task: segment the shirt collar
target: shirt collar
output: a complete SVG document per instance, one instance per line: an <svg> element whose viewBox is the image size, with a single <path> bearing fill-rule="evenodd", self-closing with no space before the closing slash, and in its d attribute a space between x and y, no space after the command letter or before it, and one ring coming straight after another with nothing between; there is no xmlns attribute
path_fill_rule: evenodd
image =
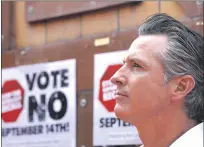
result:
<svg viewBox="0 0 204 147"><path fill-rule="evenodd" d="M202 123L201 123L197 125L189 130L183 135L179 138L171 145L168 147L193 147L191 146L199 147L203 147L203 136L204 138L203 133L204 133L203 130L204 122ZM143 145L139 147L144 147Z"/></svg>
<svg viewBox="0 0 204 147"><path fill-rule="evenodd" d="M191 146L199 147L203 147L203 127L204 123L203 122L199 124L189 130L175 141L172 145L169 146L171 147L193 147Z"/></svg>

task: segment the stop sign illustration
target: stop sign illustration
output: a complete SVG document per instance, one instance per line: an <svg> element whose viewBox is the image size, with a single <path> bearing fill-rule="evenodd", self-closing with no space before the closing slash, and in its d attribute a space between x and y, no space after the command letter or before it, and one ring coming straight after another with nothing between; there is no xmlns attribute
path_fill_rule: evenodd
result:
<svg viewBox="0 0 204 147"><path fill-rule="evenodd" d="M15 122L20 114L23 108L24 90L20 84L15 80L8 80L3 84L2 91L2 118L4 122Z"/></svg>
<svg viewBox="0 0 204 147"><path fill-rule="evenodd" d="M115 103L116 103L115 100L115 94L117 87L117 86L112 83L111 83L110 79L115 73L122 65L123 64L118 64L116 65L112 65L108 66L108 67L104 73L101 79L100 80L99 97L99 101L103 104L107 111L112 112L114 111Z"/></svg>

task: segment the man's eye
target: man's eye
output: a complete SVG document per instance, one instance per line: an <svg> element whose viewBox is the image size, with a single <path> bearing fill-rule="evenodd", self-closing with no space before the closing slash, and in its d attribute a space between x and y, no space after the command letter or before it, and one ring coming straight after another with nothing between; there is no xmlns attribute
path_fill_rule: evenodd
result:
<svg viewBox="0 0 204 147"><path fill-rule="evenodd" d="M139 64L135 63L134 62L132 66L137 68L141 68L141 66Z"/></svg>

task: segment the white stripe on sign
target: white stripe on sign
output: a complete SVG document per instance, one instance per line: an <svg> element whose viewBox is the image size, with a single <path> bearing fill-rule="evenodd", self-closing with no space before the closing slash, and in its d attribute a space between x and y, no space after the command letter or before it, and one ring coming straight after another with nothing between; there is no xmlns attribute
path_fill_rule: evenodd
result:
<svg viewBox="0 0 204 147"><path fill-rule="evenodd" d="M102 81L103 100L106 101L107 101L111 100L115 98L115 93L117 89L117 86L114 84L109 80L106 80Z"/></svg>
<svg viewBox="0 0 204 147"><path fill-rule="evenodd" d="M22 99L21 92L20 90L16 90L2 94L2 113L8 112L13 110L18 109L22 107L21 100Z"/></svg>

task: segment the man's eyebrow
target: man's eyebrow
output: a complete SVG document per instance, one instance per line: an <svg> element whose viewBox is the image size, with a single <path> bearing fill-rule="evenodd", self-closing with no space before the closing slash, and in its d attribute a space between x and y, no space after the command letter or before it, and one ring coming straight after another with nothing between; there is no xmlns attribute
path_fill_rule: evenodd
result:
<svg viewBox="0 0 204 147"><path fill-rule="evenodd" d="M147 64L146 61L137 57L131 57L130 55L129 60L131 61L135 61L140 63Z"/></svg>
<svg viewBox="0 0 204 147"><path fill-rule="evenodd" d="M125 61L129 60L127 61L132 61L137 60L142 62L146 62L144 60L139 58L138 56L134 54L130 54L130 55L125 56L123 60Z"/></svg>
<svg viewBox="0 0 204 147"><path fill-rule="evenodd" d="M127 61L134 62L138 62L136 63L141 64L141 66L149 67L148 66L148 62L140 58L135 55L128 55L130 56L125 56L123 60L123 63L126 63Z"/></svg>

